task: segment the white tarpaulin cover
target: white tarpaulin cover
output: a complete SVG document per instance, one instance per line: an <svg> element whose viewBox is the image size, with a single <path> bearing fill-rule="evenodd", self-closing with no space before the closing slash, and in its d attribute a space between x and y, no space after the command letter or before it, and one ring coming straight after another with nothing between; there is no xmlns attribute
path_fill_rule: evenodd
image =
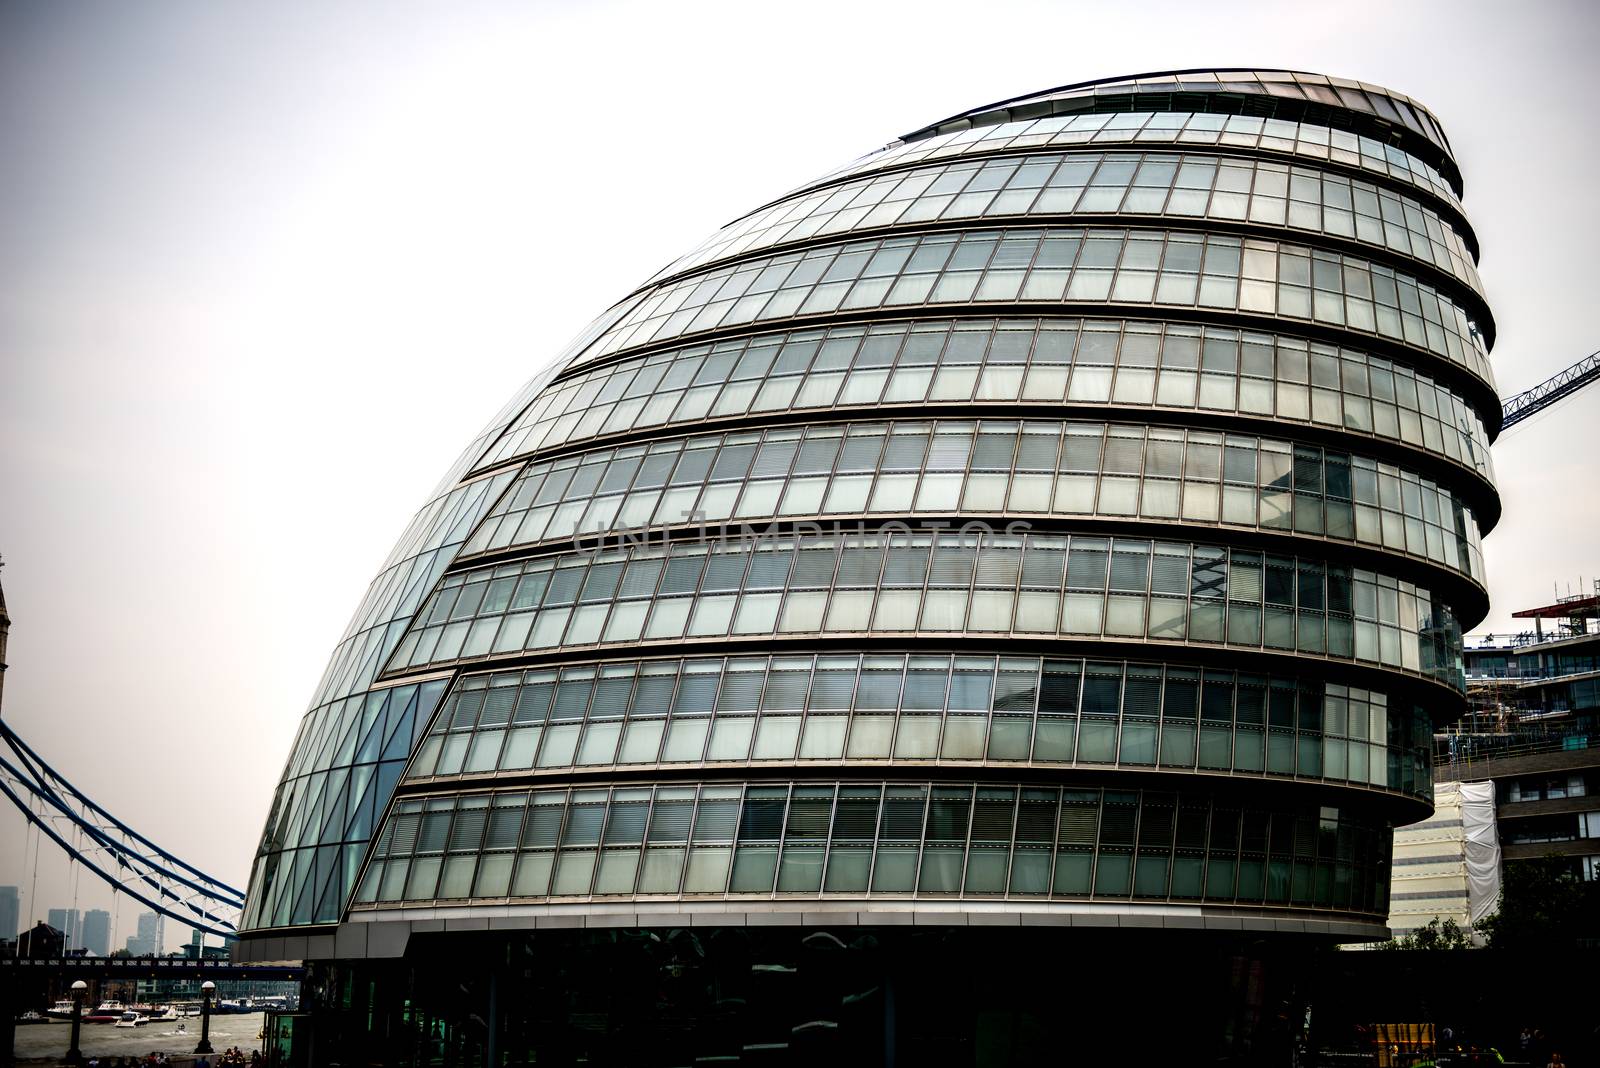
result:
<svg viewBox="0 0 1600 1068"><path fill-rule="evenodd" d="M1465 864L1468 887L1468 922L1473 925L1497 909L1501 887L1500 854L1496 825L1495 790L1492 781L1460 782L1459 788L1465 844Z"/></svg>

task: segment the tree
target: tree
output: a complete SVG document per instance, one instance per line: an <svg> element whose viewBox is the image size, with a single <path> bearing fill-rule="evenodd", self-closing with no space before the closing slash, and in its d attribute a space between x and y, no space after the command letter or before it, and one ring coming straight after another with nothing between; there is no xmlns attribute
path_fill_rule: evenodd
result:
<svg viewBox="0 0 1600 1068"><path fill-rule="evenodd" d="M1372 948L1380 950L1455 950L1472 948L1471 939L1452 919L1435 917L1428 924L1407 935L1378 944Z"/></svg>
<svg viewBox="0 0 1600 1068"><path fill-rule="evenodd" d="M1515 861L1505 866L1498 911L1477 924L1492 948L1529 949L1566 946L1580 938L1594 936L1596 927L1594 909L1597 902L1594 885L1581 882L1572 872L1568 860L1554 855L1543 858Z"/></svg>

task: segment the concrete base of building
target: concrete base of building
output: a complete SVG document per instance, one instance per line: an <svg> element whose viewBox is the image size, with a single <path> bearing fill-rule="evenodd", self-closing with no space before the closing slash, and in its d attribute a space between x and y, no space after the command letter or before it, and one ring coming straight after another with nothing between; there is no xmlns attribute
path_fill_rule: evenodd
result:
<svg viewBox="0 0 1600 1068"><path fill-rule="evenodd" d="M447 933L693 927L1070 927L1086 929L1127 929L1240 933L1254 936L1307 935L1345 943L1387 939L1391 933L1383 924L1348 914L1308 915L1302 911L1174 905L1125 905L1098 903L871 902L704 902L664 905L652 911L632 905L609 909L589 904L475 906L358 911L340 925L273 936L254 936L234 944L233 959L240 962L298 961L312 959L383 959L405 956L414 936Z"/></svg>

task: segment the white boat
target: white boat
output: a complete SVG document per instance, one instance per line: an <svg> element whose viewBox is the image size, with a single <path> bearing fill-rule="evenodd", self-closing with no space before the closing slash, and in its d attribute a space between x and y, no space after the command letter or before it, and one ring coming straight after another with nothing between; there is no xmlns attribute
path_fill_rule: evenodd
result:
<svg viewBox="0 0 1600 1068"><path fill-rule="evenodd" d="M74 1003L70 998L56 1001L50 1010L46 1010L45 1015L53 1019L71 1020L73 1013Z"/></svg>
<svg viewBox="0 0 1600 1068"><path fill-rule="evenodd" d="M133 1028L144 1025L149 1022L149 1018L134 1011L129 1010L123 1012L113 1026L120 1028Z"/></svg>

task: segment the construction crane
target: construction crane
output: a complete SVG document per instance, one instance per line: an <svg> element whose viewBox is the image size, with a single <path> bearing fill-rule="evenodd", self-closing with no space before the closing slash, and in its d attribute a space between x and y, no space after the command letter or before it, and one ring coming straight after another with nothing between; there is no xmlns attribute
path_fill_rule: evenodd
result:
<svg viewBox="0 0 1600 1068"><path fill-rule="evenodd" d="M1523 421L1600 378L1600 352L1589 356L1535 387L1515 395L1503 402L1502 432Z"/></svg>

